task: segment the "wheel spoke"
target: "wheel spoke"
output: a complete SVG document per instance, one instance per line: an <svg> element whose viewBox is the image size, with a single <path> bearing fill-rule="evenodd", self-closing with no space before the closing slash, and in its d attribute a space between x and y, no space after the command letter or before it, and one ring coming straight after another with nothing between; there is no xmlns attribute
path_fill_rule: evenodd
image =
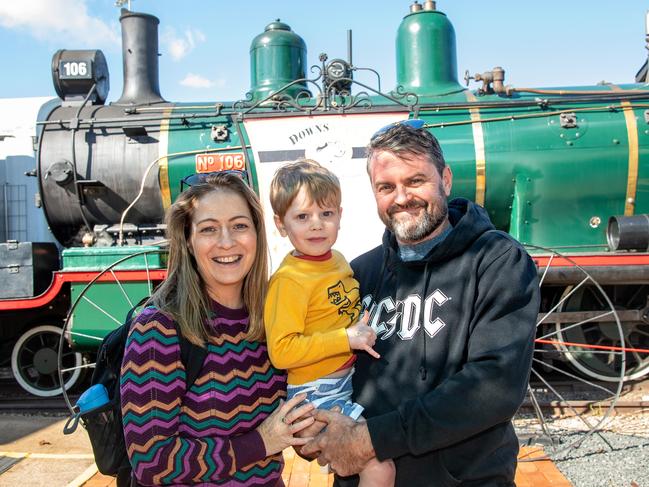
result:
<svg viewBox="0 0 649 487"><path fill-rule="evenodd" d="M610 390L605 387L598 384L592 382L582 377L572 374L553 365L545 362L542 362L534 357L532 362L536 362L555 371L580 382L584 384L589 385L594 388L601 390L609 394L615 394L615 391Z"/></svg>
<svg viewBox="0 0 649 487"><path fill-rule="evenodd" d="M128 295L123 287L121 282L116 275L113 269L111 267L110 272L113 277L119 288L129 304L129 306L131 309L134 305L132 301L130 299Z"/></svg>
<svg viewBox="0 0 649 487"><path fill-rule="evenodd" d="M544 280L549 269L552 261L554 258L554 254L552 254L549 259L547 264L546 265L543 273L539 283L539 288L541 288L543 284Z"/></svg>
<svg viewBox="0 0 649 487"><path fill-rule="evenodd" d="M532 373L537 376L546 387L553 392L553 394L559 398L561 404L567 406L575 416L579 418L586 426L590 431L593 427L583 416L579 414L569 401L566 400L561 393L560 393L547 381L537 372L532 368Z"/></svg>
<svg viewBox="0 0 649 487"><path fill-rule="evenodd" d="M590 322L601 319L614 313L613 311L609 311L599 315L588 318L580 322L572 324L566 327L561 327L561 328L540 337L540 339L546 339L549 337L583 325Z"/></svg>
<svg viewBox="0 0 649 487"><path fill-rule="evenodd" d="M121 326L122 322L113 316L102 308L87 297L84 294L83 299L112 320L119 326Z"/></svg>
<svg viewBox="0 0 649 487"><path fill-rule="evenodd" d="M565 296L548 312L541 319L537 324L538 326L552 313L559 307L573 294L586 282L591 278L588 276L577 285Z"/></svg>
<svg viewBox="0 0 649 487"><path fill-rule="evenodd" d="M540 422L541 428L544 434L551 439L552 443L554 443L554 439L553 439L546 422L542 410L530 385L528 383L528 394L537 418Z"/></svg>
<svg viewBox="0 0 649 487"><path fill-rule="evenodd" d="M62 368L61 371L62 373L89 368L93 368L97 365L94 363L90 364L83 364L79 366L70 367L66 368Z"/></svg>
<svg viewBox="0 0 649 487"><path fill-rule="evenodd" d="M636 308L631 304L634 303L636 298L639 296L641 291L645 290L645 286L638 286L636 290L631 296L624 304L626 309L631 309Z"/></svg>
<svg viewBox="0 0 649 487"><path fill-rule="evenodd" d="M66 334L68 336L76 336L83 337L99 341L101 342L104 339L101 337L99 337L78 332L67 331Z"/></svg>
<svg viewBox="0 0 649 487"><path fill-rule="evenodd" d="M147 277L147 285L149 297L152 293L152 281L151 281L149 265L148 260L148 255L146 252L144 255L146 273Z"/></svg>
<svg viewBox="0 0 649 487"><path fill-rule="evenodd" d="M535 352L542 353L547 353L556 354L557 352L565 354L569 354L574 355L578 354L587 355L604 355L608 356L611 352L610 350L595 350L587 349L588 345L584 344L586 348L582 349L578 348L572 348L570 349L566 348L562 350L556 350L558 349L551 350L535 349ZM618 351L617 354L620 355L624 352Z"/></svg>
<svg viewBox="0 0 649 487"><path fill-rule="evenodd" d="M594 293L592 289L587 287L585 292L587 292L596 300L598 305L598 309L602 309L602 308L606 307L606 303L602 300L598 293Z"/></svg>

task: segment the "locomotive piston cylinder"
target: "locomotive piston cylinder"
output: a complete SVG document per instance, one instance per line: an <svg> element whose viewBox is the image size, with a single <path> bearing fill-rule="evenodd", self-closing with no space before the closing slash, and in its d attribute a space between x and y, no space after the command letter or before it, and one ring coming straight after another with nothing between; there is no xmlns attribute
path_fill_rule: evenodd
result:
<svg viewBox="0 0 649 487"><path fill-rule="evenodd" d="M639 214L641 215L623 216L612 216L609 220L607 230L607 239L610 249L614 251L623 250L634 250L644 252L649 250L649 214Z"/></svg>

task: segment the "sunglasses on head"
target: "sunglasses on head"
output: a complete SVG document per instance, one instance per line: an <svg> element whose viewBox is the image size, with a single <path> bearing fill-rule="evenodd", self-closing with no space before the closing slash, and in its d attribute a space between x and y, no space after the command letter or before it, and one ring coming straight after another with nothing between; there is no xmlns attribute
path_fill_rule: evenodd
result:
<svg viewBox="0 0 649 487"><path fill-rule="evenodd" d="M222 171L203 173L197 173L189 175L181 179L180 184L180 192L187 188L205 183L209 178L214 176L228 174L236 176L243 180L248 185L249 181L247 172L243 170L224 170Z"/></svg>
<svg viewBox="0 0 649 487"><path fill-rule="evenodd" d="M420 119L408 119L391 123L381 128L374 133L371 137L370 141L372 141L378 137L384 134L393 128L401 125L413 128L414 129L422 129L425 125L425 121Z"/></svg>

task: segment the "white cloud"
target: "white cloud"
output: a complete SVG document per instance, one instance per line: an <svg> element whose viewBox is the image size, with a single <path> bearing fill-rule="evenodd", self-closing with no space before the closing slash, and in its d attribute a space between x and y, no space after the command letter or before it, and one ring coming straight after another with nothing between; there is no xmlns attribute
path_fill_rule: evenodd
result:
<svg viewBox="0 0 649 487"><path fill-rule="evenodd" d="M177 36L175 30L172 28L166 28L162 36L162 41L166 46L169 53L173 60L177 61L183 58L199 44L205 42L206 37L200 30L194 29L186 29L181 36Z"/></svg>
<svg viewBox="0 0 649 487"><path fill-rule="evenodd" d="M215 86L216 83L200 75L192 73L188 73L183 80L180 81L180 85L192 88L209 88ZM219 85L222 83L218 83Z"/></svg>
<svg viewBox="0 0 649 487"><path fill-rule="evenodd" d="M56 38L58 42L79 43L80 47L97 46L120 43L119 26L117 22L112 26L97 17L89 16L85 0L18 0L6 1L0 1L0 26L10 29L25 29L33 36L39 39L47 39Z"/></svg>

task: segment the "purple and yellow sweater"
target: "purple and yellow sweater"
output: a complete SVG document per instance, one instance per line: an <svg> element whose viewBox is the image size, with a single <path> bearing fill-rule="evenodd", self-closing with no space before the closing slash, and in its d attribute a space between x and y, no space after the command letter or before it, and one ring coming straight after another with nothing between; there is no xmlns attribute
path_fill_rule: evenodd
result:
<svg viewBox="0 0 649 487"><path fill-rule="evenodd" d="M243 310L232 310L214 303L214 314L209 323L212 332L208 345L208 353L201 372L193 385L187 390L175 322L152 306L143 310L132 325L126 347L121 375L121 395L124 433L128 455L139 483L143 485L177 485L274 486L281 485L282 457L280 453L266 458L265 448L256 428L279 405L280 399L285 398L286 375L271 366L265 344L245 340L249 314Z"/></svg>

